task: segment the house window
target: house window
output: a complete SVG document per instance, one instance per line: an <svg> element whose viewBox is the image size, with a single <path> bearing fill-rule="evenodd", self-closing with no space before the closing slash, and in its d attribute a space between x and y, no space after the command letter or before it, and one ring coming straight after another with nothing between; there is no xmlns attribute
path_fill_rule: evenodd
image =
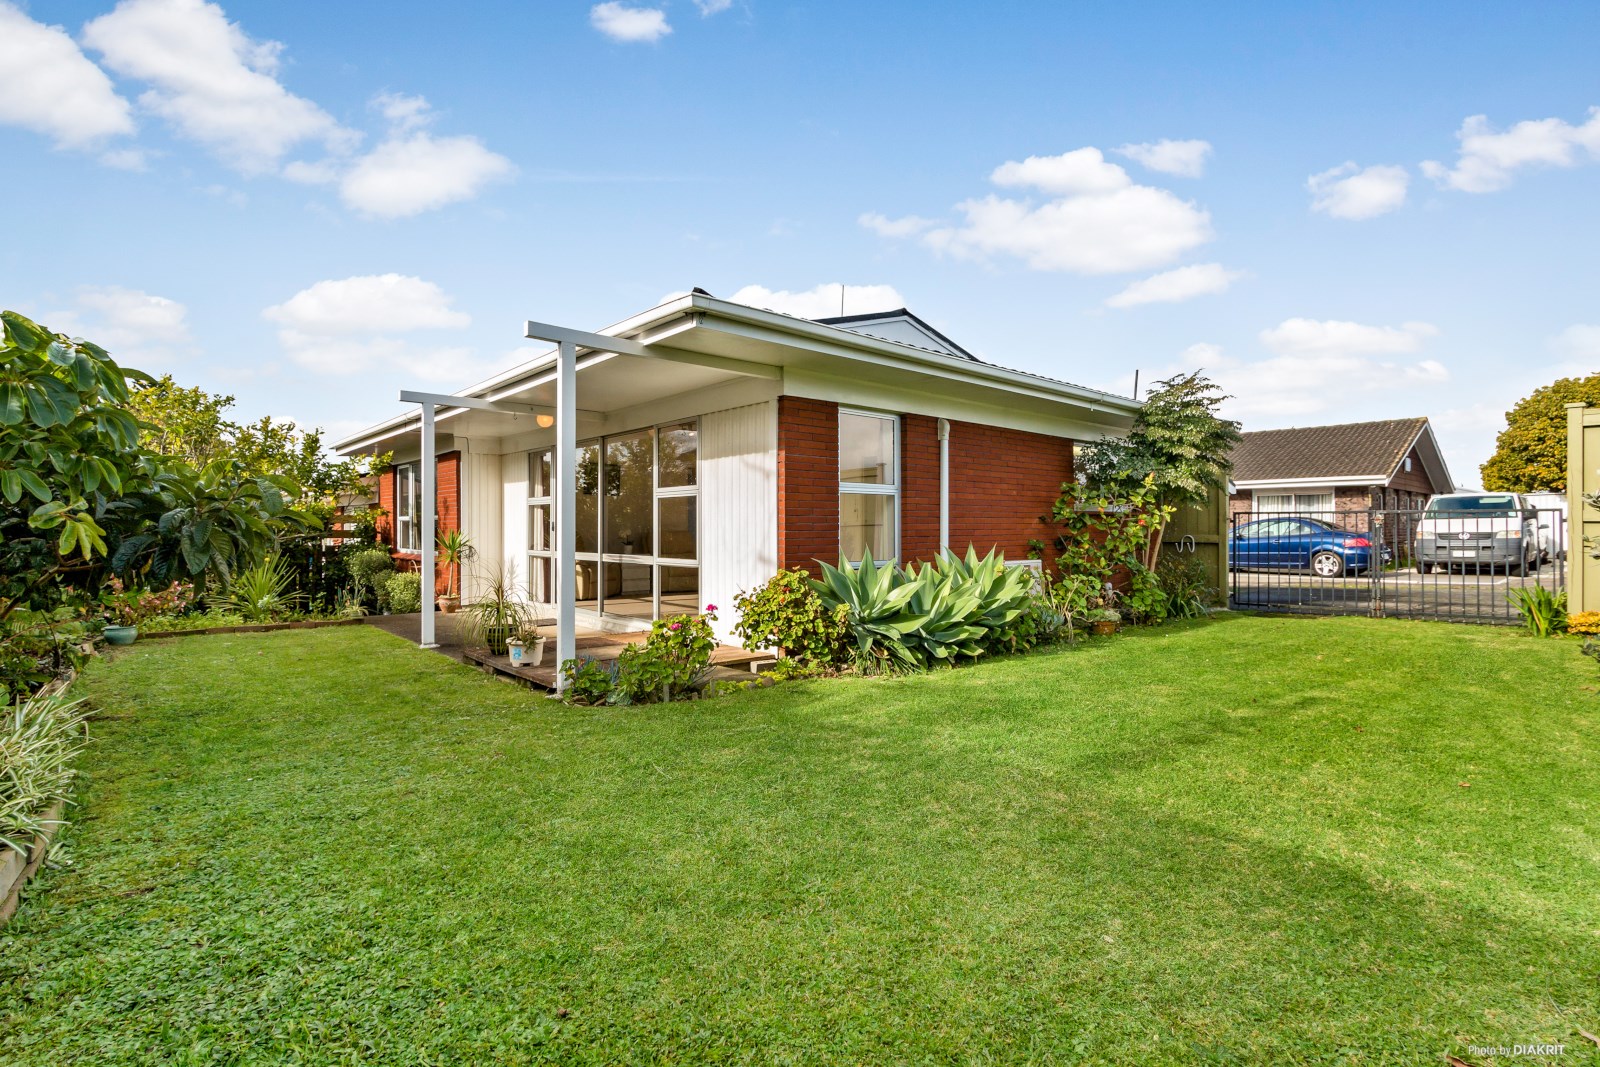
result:
<svg viewBox="0 0 1600 1067"><path fill-rule="evenodd" d="M1255 492L1254 497L1254 510L1257 515L1293 514L1314 517L1326 517L1334 511L1334 496L1333 492L1321 493L1273 493Z"/></svg>
<svg viewBox="0 0 1600 1067"><path fill-rule="evenodd" d="M839 418L839 500L841 553L847 560L858 561L869 551L875 560L892 560L898 556L898 417L876 413L841 410Z"/></svg>
<svg viewBox="0 0 1600 1067"><path fill-rule="evenodd" d="M399 465L395 469L395 546L398 551L409 552L420 552L420 529L422 505L420 471L417 463Z"/></svg>
<svg viewBox="0 0 1600 1067"><path fill-rule="evenodd" d="M576 468L576 606L611 615L645 620L695 612L700 608L698 546L698 423L687 421L625 433L579 445ZM551 451L543 450L530 454L529 486L530 532L530 595L538 602L553 602L554 543Z"/></svg>

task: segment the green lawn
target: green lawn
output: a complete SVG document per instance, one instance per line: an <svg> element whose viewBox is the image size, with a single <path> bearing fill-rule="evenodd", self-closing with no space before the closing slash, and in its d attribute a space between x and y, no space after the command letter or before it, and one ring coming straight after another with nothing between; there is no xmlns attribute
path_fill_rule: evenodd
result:
<svg viewBox="0 0 1600 1067"><path fill-rule="evenodd" d="M672 1062L1437 1063L1450 1051L1475 1064L1544 1062L1468 1055L1467 1045L1565 1042L1564 1067L1600 1059L1576 1030L1600 1031L1600 676L1574 645L1494 629L1403 622L1232 617L1150 631L926 677L799 684L693 704L632 709L566 709L364 627L149 642L93 668L80 687L102 710L68 869L47 874L0 941L0 1063Z"/></svg>

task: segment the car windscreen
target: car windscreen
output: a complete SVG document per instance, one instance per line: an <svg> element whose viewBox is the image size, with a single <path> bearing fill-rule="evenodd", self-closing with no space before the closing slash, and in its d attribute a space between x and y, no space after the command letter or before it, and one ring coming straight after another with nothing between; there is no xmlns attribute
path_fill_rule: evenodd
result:
<svg viewBox="0 0 1600 1067"><path fill-rule="evenodd" d="M1468 495L1440 497L1429 502L1424 517L1439 517L1460 516L1464 513L1485 517L1509 517L1517 515L1519 511L1516 498L1511 495L1500 494L1496 495Z"/></svg>

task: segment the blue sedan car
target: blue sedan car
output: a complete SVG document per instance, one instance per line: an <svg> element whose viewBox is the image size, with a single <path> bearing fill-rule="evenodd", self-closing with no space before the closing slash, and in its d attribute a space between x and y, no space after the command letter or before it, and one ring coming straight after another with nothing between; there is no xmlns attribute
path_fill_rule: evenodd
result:
<svg viewBox="0 0 1600 1067"><path fill-rule="evenodd" d="M1308 570L1317 576L1330 578L1370 569L1376 559L1387 559L1387 549L1375 554L1371 541L1366 535L1341 530L1326 521L1304 517L1273 517L1241 524L1233 529L1229 545L1229 560L1231 569L1285 569Z"/></svg>

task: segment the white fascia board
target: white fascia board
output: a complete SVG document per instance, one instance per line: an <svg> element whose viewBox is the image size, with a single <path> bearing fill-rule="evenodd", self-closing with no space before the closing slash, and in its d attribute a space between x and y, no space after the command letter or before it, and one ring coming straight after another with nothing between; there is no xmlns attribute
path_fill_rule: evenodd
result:
<svg viewBox="0 0 1600 1067"><path fill-rule="evenodd" d="M1363 488L1375 485L1385 485L1389 479L1385 474L1368 474L1366 475L1347 475L1334 477L1254 480L1234 480L1233 484L1237 490L1258 489L1290 489L1300 487L1324 487L1357 486Z"/></svg>

